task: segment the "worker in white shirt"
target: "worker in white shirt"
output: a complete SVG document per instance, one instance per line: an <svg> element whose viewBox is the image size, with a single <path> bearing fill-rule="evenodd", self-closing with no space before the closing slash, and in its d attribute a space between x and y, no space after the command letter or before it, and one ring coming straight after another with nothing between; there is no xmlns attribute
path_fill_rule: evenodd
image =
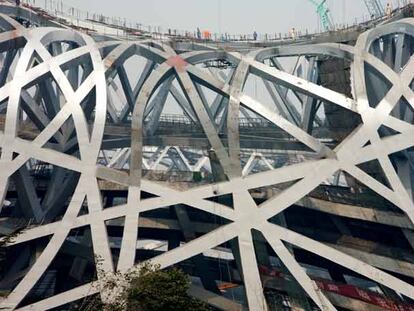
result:
<svg viewBox="0 0 414 311"><path fill-rule="evenodd" d="M390 2L388 2L386 6L385 11L387 18L390 18L392 14L392 7Z"/></svg>

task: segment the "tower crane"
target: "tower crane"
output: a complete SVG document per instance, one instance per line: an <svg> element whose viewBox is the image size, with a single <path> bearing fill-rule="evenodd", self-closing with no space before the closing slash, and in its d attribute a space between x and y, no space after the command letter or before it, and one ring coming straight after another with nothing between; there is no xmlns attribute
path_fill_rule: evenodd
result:
<svg viewBox="0 0 414 311"><path fill-rule="evenodd" d="M328 31L333 28L333 25L331 17L329 8L325 0L318 2L315 0L308 0L316 7L316 11L319 17L321 24L322 28L324 31Z"/></svg>
<svg viewBox="0 0 414 311"><path fill-rule="evenodd" d="M383 16L385 13L384 8L381 3L380 0L364 0L366 6L371 17L376 18Z"/></svg>

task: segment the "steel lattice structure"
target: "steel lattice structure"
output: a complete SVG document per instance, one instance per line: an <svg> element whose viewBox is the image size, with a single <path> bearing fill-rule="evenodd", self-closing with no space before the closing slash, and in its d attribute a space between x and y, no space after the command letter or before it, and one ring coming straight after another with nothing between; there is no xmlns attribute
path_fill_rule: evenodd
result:
<svg viewBox="0 0 414 311"><path fill-rule="evenodd" d="M192 238L151 258L152 262L166 268L214 249L223 248L230 241L234 242L249 310L267 310L252 230L260 233L290 274L320 310L335 310L335 306L296 260L292 248L301 249L353 271L406 297L414 299L414 285L384 270L391 270L365 262L361 256L318 241L293 230L274 220L292 205L300 201L315 189L340 173L369 189L395 206L404 222L403 229L412 232L414 217L411 180L413 169L411 165L414 142L413 110L414 48L414 19L405 19L379 27L362 34L355 45L337 44L298 45L257 50L246 54L196 45L192 51L179 54L167 42L95 40L90 36L69 29L47 28L26 28L8 16L1 16L0 52L3 58L0 94L0 112L5 116L4 127L0 134L0 199L4 210L12 185L20 191L18 200L25 220L31 219L31 225L15 238L10 247L29 244L36 240L50 238L28 266L20 265L12 274L21 274L0 306L20 310L41 310L55 308L97 293L96 279L36 302L24 303L25 298L42 278L73 230L88 226L94 253L107 273L134 269L137 263L136 252L142 215L171 206L184 205L200 212L225 220L203 235L194 234L197 228L194 224L183 231L193 231ZM179 102L185 117L204 136L198 140L185 136L178 142L153 136L160 128L160 119L169 93ZM315 73L316 59L341 60L350 64L351 94L343 94L320 85ZM145 172L160 166L187 172L204 171L215 175L212 181L184 188L146 178ZM320 120L317 110L329 111L334 106L345 117L352 117L354 123L345 134L334 134L337 144L317 136ZM285 135L272 138L267 144L252 146L245 142L240 120L245 115L265 121L267 126ZM104 207L101 184L106 182L127 189L127 202ZM107 230L107 222L124 218L122 240L116 263ZM270 106L246 91L245 84L253 76L263 82L275 105ZM305 58L307 67L301 77L283 70L278 59L292 56ZM51 175L41 199L30 172L43 163ZM275 186L286 185L259 204L248 190ZM146 61L136 80L127 73L130 60L137 56ZM367 173L361 166L376 160L384 174L386 183ZM224 71L206 69L202 65L213 61L224 62L232 65ZM275 165L275 155L294 153L298 160ZM232 207L211 198L232 196ZM299 108L290 103L295 96L303 104ZM122 138L110 136L118 130L126 131ZM255 160L265 161L261 168L254 165ZM167 129L170 134L179 130L177 126ZM203 148L213 154L215 159L202 152ZM382 219L383 224L390 224L393 219ZM115 96L125 98L117 103ZM246 128L255 125L250 120ZM183 215L187 222L195 221Z"/></svg>

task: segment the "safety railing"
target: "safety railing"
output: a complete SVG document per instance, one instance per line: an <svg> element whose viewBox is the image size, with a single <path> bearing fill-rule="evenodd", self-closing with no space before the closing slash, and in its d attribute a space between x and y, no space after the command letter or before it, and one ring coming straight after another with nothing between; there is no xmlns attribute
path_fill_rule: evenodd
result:
<svg viewBox="0 0 414 311"><path fill-rule="evenodd" d="M138 36L147 36L155 39L168 37L173 38L183 38L197 42L204 42L208 41L215 42L263 42L293 40L308 40L313 37L326 34L318 29L312 30L307 29L291 31L284 33L280 32L266 33L234 34L213 32L206 30L184 30L171 27L166 28L161 26L150 25L120 17L106 16L102 14L81 9L65 4L63 0L21 0L22 5L42 13L47 17L65 21L74 26L85 30L96 31L99 29L104 33L127 38ZM360 26L371 23L380 22L387 17L385 16L373 19L368 15L364 15L360 18L356 18L350 23L335 24L330 31L341 31L352 30ZM400 3L405 6L396 8L392 14L395 14L409 6L413 6L408 1ZM15 0L9 0L13 4ZM85 21L89 27L86 27Z"/></svg>

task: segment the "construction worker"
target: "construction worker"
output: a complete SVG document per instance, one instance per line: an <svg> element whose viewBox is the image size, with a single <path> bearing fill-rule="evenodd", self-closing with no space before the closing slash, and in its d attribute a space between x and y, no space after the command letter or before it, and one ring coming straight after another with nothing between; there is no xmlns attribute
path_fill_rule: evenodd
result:
<svg viewBox="0 0 414 311"><path fill-rule="evenodd" d="M294 41L296 38L296 30L293 26L293 28L291 28L290 32L290 36Z"/></svg>
<svg viewBox="0 0 414 311"><path fill-rule="evenodd" d="M253 37L254 41L256 41L258 36L257 32L255 30L253 33Z"/></svg>
<svg viewBox="0 0 414 311"><path fill-rule="evenodd" d="M392 14L392 7L390 2L388 2L385 9L386 14L387 18L390 18Z"/></svg>
<svg viewBox="0 0 414 311"><path fill-rule="evenodd" d="M203 33L203 38L206 40L211 40L211 32L207 30L204 30Z"/></svg>

